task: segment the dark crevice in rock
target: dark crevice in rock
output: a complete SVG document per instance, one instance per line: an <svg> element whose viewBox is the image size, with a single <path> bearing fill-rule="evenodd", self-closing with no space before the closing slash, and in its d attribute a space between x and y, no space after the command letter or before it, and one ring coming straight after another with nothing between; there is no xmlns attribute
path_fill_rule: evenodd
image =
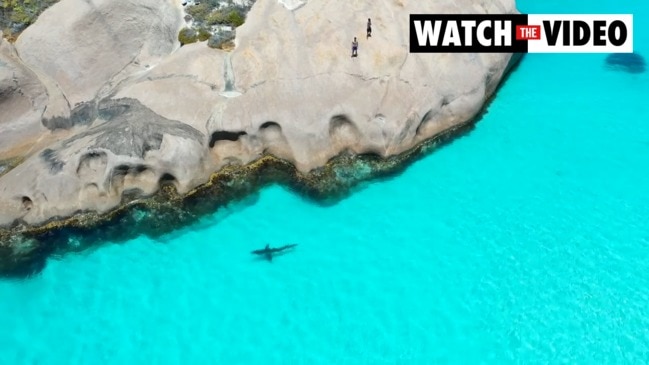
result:
<svg viewBox="0 0 649 365"><path fill-rule="evenodd" d="M177 180L172 174L168 173L163 173L160 178L159 180L159 184L162 186L168 184L174 184L178 181Z"/></svg>
<svg viewBox="0 0 649 365"><path fill-rule="evenodd" d="M142 165L136 165L133 169L134 173L136 174L140 174L150 169L146 166Z"/></svg>
<svg viewBox="0 0 649 365"><path fill-rule="evenodd" d="M415 133L418 134L419 134L421 130L432 118L435 114L435 113L432 109L428 111L427 111L421 119Z"/></svg>
<svg viewBox="0 0 649 365"><path fill-rule="evenodd" d="M262 123L259 128L260 131L265 129L272 128L276 128L280 130L281 132L281 127L277 122L271 121L267 121L263 123Z"/></svg>
<svg viewBox="0 0 649 365"><path fill-rule="evenodd" d="M175 176L169 173L165 173L160 176L160 177L158 181L158 185L159 185L161 191L164 191L166 189L170 189L175 192L177 189L178 185L178 181Z"/></svg>
<svg viewBox="0 0 649 365"><path fill-rule="evenodd" d="M79 177L88 173L92 173L93 170L100 169L103 171L107 165L108 157L106 153L102 151L90 151L82 156L79 161L76 172Z"/></svg>
<svg viewBox="0 0 649 365"><path fill-rule="evenodd" d="M329 136L333 143L342 143L348 145L356 145L361 138L361 134L355 123L346 115L340 114L341 115L336 115L330 118L329 127Z"/></svg>
<svg viewBox="0 0 649 365"><path fill-rule="evenodd" d="M347 115L341 114L340 115L336 115L330 118L330 127L331 129L335 129L341 127L345 125L350 125L354 126L354 124Z"/></svg>
<svg viewBox="0 0 649 365"><path fill-rule="evenodd" d="M115 178L122 178L127 175L131 175L135 176L143 173L150 170L147 166L141 165L140 164L134 165L129 165L123 164L114 167L111 172L111 181L114 181Z"/></svg>
<svg viewBox="0 0 649 365"><path fill-rule="evenodd" d="M236 141L242 136L247 135L247 133L243 131L232 132L230 131L216 131L211 134L209 145L212 149L216 143L220 141Z"/></svg>
<svg viewBox="0 0 649 365"><path fill-rule="evenodd" d="M119 165L113 168L112 175L115 176L123 175L127 175L131 169L131 166L125 165Z"/></svg>
<svg viewBox="0 0 649 365"><path fill-rule="evenodd" d="M33 203L32 199L26 196L23 196L21 199L22 204L25 210L31 210L33 207Z"/></svg>

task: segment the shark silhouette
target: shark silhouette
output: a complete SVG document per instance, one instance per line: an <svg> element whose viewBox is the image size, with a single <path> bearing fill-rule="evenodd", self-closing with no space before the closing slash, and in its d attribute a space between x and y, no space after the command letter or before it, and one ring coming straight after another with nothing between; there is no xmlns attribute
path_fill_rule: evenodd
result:
<svg viewBox="0 0 649 365"><path fill-rule="evenodd" d="M271 247L267 244L264 249L255 250L251 252L252 254L265 257L268 261L272 262L273 256L282 254L291 249L297 246L297 244L290 244L275 248Z"/></svg>

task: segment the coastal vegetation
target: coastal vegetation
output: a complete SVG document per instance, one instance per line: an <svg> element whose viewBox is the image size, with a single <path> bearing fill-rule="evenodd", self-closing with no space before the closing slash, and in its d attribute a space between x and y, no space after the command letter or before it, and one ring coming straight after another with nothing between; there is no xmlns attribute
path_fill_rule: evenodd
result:
<svg viewBox="0 0 649 365"><path fill-rule="evenodd" d="M178 38L182 45L202 41L209 40L208 46L222 49L229 48L235 36L235 28L241 26L245 21L245 17L254 2L235 3L231 0L226 1L220 0L208 0L208 1L197 3L198 2L186 3L185 8L186 16L189 26L180 30Z"/></svg>
<svg viewBox="0 0 649 365"><path fill-rule="evenodd" d="M45 9L59 1L60 0L0 0L0 30L2 30L3 36L9 40L14 41L20 33L36 20L37 18Z"/></svg>
<svg viewBox="0 0 649 365"><path fill-rule="evenodd" d="M231 0L209 0L202 2L185 2L185 9L189 26L179 32L178 39L182 45L202 41L210 40L208 45L213 48L226 48L235 37L235 28L243 24L247 13L255 0L235 3ZM0 30L5 38L13 42L23 30L33 23L44 10L60 0L0 0Z"/></svg>

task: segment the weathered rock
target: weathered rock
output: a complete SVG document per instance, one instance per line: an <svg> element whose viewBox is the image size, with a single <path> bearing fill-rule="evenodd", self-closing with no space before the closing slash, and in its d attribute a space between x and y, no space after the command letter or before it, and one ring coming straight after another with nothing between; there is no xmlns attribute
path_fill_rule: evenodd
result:
<svg viewBox="0 0 649 365"><path fill-rule="evenodd" d="M40 16L36 23L23 32L16 43L16 48L23 61L31 67L53 78L68 100L69 105L73 108L79 103L91 100L99 93L107 95L123 80L135 73L144 71L170 53L177 45L177 34L182 22L179 6L175 1L143 0L65 0L51 7Z"/></svg>
<svg viewBox="0 0 649 365"><path fill-rule="evenodd" d="M474 118L497 87L512 57L506 54L409 54L409 31L406 19L410 13L515 13L514 0L456 0L428 1L402 0L335 2L324 0L293 1L258 0L248 15L246 23L236 30L236 49L230 53L209 48L205 41L177 48L176 33L182 26L181 10L171 1L96 0L90 3L79 0L64 0L43 14L34 26L23 33L17 45L22 60L31 67L47 91L59 89L69 106L59 119L45 118L45 126L70 129L71 135L39 152L0 178L0 225L9 225L18 218L35 225L57 216L67 216L81 210L108 211L128 198L155 193L161 180L172 181L182 193L206 181L210 173L228 164L246 164L268 153L292 162L302 173L321 166L340 152L373 153L384 157L401 153L434 136ZM351 43L354 36L360 40L359 57L351 58ZM372 17L373 37L365 40L365 21Z"/></svg>
<svg viewBox="0 0 649 365"><path fill-rule="evenodd" d="M212 114L216 104L223 99L219 94L224 87L224 52L207 47L205 43L195 43L183 47L169 57L163 62L137 80L121 88L116 94L116 98L132 98L137 99L157 113L167 118L182 121L207 134L207 122Z"/></svg>
<svg viewBox="0 0 649 365"><path fill-rule="evenodd" d="M0 155L7 157L13 157L18 154L22 154L31 147L31 141L37 139L46 132L41 123L41 117L47 106L48 98L45 87L34 73L24 66L16 54L13 46L0 37Z"/></svg>
<svg viewBox="0 0 649 365"><path fill-rule="evenodd" d="M282 156L295 163L300 170L307 170L323 164L346 147L358 153L369 152L385 155L399 153L453 125L472 118L481 108L487 96L494 91L510 58L502 54L410 54L407 17L409 13L486 12L511 12L515 10L513 2L449 1L431 2L409 1L382 2L379 6L372 2L336 2L310 1L295 11L286 11L278 2L260 0L248 15L249 21L237 30L237 47L231 56L235 77L235 88L244 94L228 102L219 122L234 130L246 131L250 135L260 135L260 125L268 121L277 122L288 145L283 148L291 154ZM364 40L365 20L372 17L375 31L372 38ZM359 57L351 58L351 43L354 36L360 39ZM291 7L300 5L291 1Z"/></svg>
<svg viewBox="0 0 649 365"><path fill-rule="evenodd" d="M152 112L133 99L121 99L104 102L99 107L99 115L105 120L102 124L75 135L44 150L5 175L2 180L4 213L22 219L29 224L41 222L56 216L64 217L83 210L105 211L119 204L123 194L128 193L132 196L149 195L155 192L161 179L172 179L179 191L184 192L200 183L195 180L197 175L202 176L204 169L203 162L206 140L204 135L187 124L166 119Z"/></svg>

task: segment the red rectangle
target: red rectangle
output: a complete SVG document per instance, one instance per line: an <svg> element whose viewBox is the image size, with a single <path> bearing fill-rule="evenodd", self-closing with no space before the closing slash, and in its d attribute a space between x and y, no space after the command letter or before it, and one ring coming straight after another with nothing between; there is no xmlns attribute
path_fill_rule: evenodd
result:
<svg viewBox="0 0 649 365"><path fill-rule="evenodd" d="M541 39L540 30L541 32L541 27L537 25L517 25L516 28L516 40L537 40Z"/></svg>

